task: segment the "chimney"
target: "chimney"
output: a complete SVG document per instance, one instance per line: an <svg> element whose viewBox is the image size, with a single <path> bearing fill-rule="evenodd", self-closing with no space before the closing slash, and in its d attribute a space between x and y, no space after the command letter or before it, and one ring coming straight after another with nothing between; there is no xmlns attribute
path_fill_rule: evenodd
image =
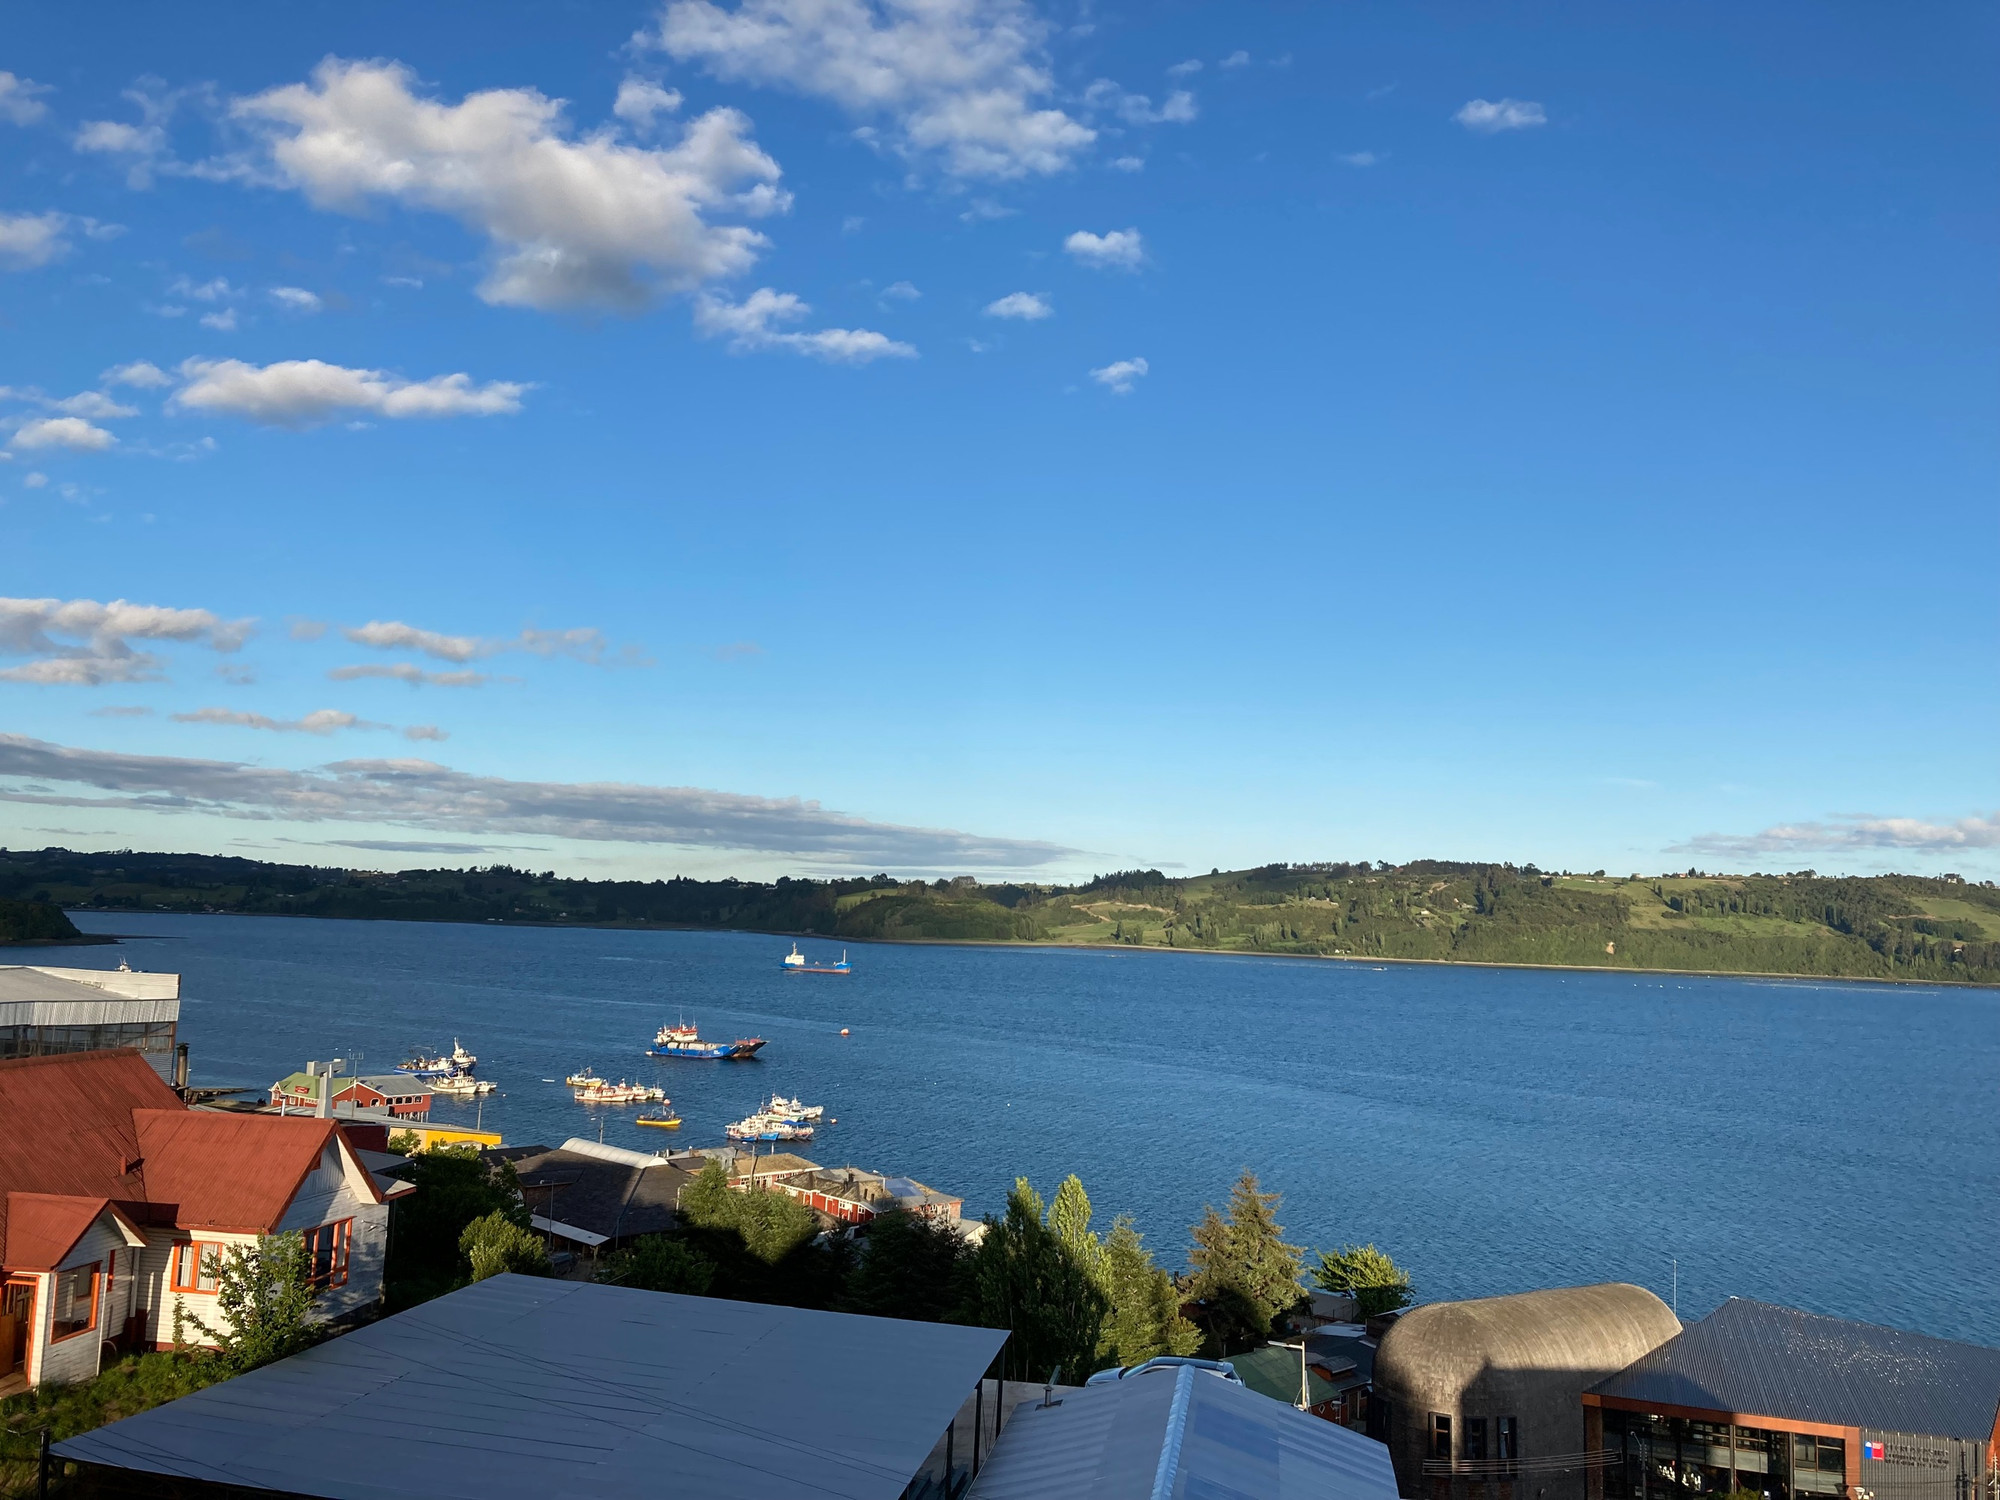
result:
<svg viewBox="0 0 2000 1500"><path fill-rule="evenodd" d="M185 1095L188 1086L189 1064L189 1043L180 1043L175 1047L174 1086L177 1092Z"/></svg>

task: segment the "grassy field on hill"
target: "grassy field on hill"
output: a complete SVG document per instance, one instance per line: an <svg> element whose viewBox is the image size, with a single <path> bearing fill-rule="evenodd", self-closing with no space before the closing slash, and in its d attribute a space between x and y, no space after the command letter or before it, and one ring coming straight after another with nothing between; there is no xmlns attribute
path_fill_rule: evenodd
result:
<svg viewBox="0 0 2000 1500"><path fill-rule="evenodd" d="M1339 957L1809 975L2000 984L2000 888L1947 877L1822 878L1816 874L1617 876L1545 873L1528 866L1417 861L1398 866L1340 863L1284 865L1182 878L1129 870L1076 886L872 880L585 881L505 867L375 873L198 855L0 851L0 900L104 911L238 912L371 919L742 929L853 939L1093 944Z"/></svg>

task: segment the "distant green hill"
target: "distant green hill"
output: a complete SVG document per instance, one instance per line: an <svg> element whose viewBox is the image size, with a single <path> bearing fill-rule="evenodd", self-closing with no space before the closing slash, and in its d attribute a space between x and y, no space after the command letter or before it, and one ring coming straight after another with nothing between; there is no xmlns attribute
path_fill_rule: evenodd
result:
<svg viewBox="0 0 2000 1500"><path fill-rule="evenodd" d="M1440 862L1280 865L1187 878L1130 870L1074 886L866 880L585 881L505 867L378 874L199 855L49 851L0 853L0 901L54 903L74 909L245 912L350 918L755 930L857 939L1093 944L1344 957L1831 976L2000 984L2000 889L1949 877L1822 878L1809 871L1785 875L1616 877L1545 873L1528 866Z"/></svg>
<svg viewBox="0 0 2000 1500"><path fill-rule="evenodd" d="M61 908L46 901L0 900L0 945L75 940L81 936L71 920Z"/></svg>

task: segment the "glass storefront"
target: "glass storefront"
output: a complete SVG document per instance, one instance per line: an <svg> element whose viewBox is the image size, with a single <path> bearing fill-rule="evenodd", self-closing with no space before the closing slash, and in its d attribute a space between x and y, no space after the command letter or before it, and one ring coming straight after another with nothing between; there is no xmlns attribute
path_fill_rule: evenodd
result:
<svg viewBox="0 0 2000 1500"><path fill-rule="evenodd" d="M1845 1443L1841 1440L1717 1423L1604 1409L1604 1447L1622 1456L1604 1468L1606 1500L1687 1500L1691 1496L1747 1491L1766 1500L1800 1500L1809 1497L1844 1495Z"/></svg>
<svg viewBox="0 0 2000 1500"><path fill-rule="evenodd" d="M151 1054L171 1054L174 1048L176 1023L165 1021L71 1026L48 1026L30 1025L0 1026L0 1059L37 1056L125 1047Z"/></svg>

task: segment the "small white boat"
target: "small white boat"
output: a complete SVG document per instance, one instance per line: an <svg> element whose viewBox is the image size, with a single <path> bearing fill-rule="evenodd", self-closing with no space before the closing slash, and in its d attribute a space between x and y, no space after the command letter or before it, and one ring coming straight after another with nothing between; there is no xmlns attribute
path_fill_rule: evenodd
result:
<svg viewBox="0 0 2000 1500"><path fill-rule="evenodd" d="M824 1115L824 1106L806 1106L797 1097L789 1098L775 1094L759 1113L780 1118L798 1121L816 1121Z"/></svg>
<svg viewBox="0 0 2000 1500"><path fill-rule="evenodd" d="M666 1103L666 1094L663 1088L628 1083L622 1080L615 1084L605 1083L600 1079L595 1086L576 1089L575 1096L578 1102L589 1104Z"/></svg>
<svg viewBox="0 0 2000 1500"><path fill-rule="evenodd" d="M813 1128L809 1125L760 1112L726 1127L726 1134L731 1140L746 1141L810 1141L813 1137Z"/></svg>
<svg viewBox="0 0 2000 1500"><path fill-rule="evenodd" d="M454 1037L454 1047L449 1059L457 1069L468 1073L472 1071L479 1059L464 1048L458 1038Z"/></svg>
<svg viewBox="0 0 2000 1500"><path fill-rule="evenodd" d="M458 1097L470 1097L496 1092L497 1085L489 1080L479 1080L466 1073L455 1071L444 1076L431 1079L428 1085L432 1090Z"/></svg>
<svg viewBox="0 0 2000 1500"><path fill-rule="evenodd" d="M606 1081L596 1075L591 1067L587 1066L564 1079L564 1084L574 1089L581 1089L605 1086Z"/></svg>

